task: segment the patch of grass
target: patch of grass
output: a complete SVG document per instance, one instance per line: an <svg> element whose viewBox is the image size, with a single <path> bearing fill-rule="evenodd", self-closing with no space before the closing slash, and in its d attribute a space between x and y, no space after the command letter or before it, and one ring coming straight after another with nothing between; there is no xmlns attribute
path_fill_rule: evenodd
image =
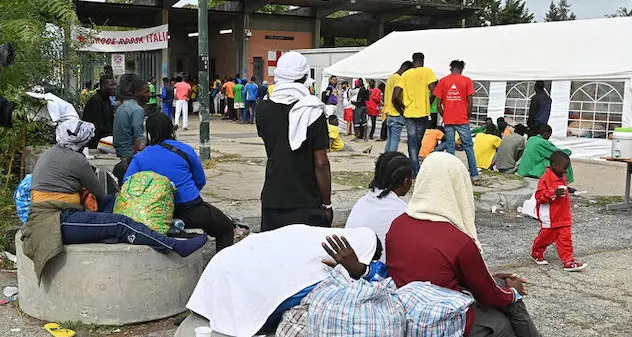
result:
<svg viewBox="0 0 632 337"><path fill-rule="evenodd" d="M474 191L473 193L474 195L474 199L476 200L480 200L483 193L481 192Z"/></svg>
<svg viewBox="0 0 632 337"><path fill-rule="evenodd" d="M518 180L523 181L524 179L525 178L517 174L513 174L503 173L498 172L489 170L482 170L481 175L485 177L485 176L490 177L507 179L514 180Z"/></svg>
<svg viewBox="0 0 632 337"><path fill-rule="evenodd" d="M620 196L603 196L596 198L596 203L593 205L600 207L605 207L608 205L616 203L620 203L624 201L624 197Z"/></svg>
<svg viewBox="0 0 632 337"><path fill-rule="evenodd" d="M337 184L341 185L350 186L360 189L366 189L372 180L373 178L373 172L369 171L337 171L332 173L332 181Z"/></svg>
<svg viewBox="0 0 632 337"><path fill-rule="evenodd" d="M121 328L118 326L112 326L92 324L87 324L80 322L70 322L60 322L60 327L73 330L78 334L82 334L93 337L97 337L112 333L116 330Z"/></svg>
<svg viewBox="0 0 632 337"><path fill-rule="evenodd" d="M211 159L205 161L202 163L205 170L206 169L215 169L219 163L233 162L237 162L242 161L242 157L240 155L234 154L219 154L215 156L214 157L213 155Z"/></svg>

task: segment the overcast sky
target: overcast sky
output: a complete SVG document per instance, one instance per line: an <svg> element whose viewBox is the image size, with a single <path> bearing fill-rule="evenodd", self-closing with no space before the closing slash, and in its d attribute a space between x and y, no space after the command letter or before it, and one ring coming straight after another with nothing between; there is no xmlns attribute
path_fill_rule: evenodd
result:
<svg viewBox="0 0 632 337"><path fill-rule="evenodd" d="M601 18L608 14L616 12L619 7L625 7L632 8L632 0L569 0L572 9L579 19ZM531 12L535 12L537 21L544 21L544 16L548 9L551 0L525 0ZM182 0L176 5L181 6L188 3L197 4L197 0Z"/></svg>

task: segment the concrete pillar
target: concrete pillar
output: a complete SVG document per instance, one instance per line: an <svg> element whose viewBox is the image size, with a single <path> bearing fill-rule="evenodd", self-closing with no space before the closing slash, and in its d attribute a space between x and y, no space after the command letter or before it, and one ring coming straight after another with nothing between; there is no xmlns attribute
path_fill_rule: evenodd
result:
<svg viewBox="0 0 632 337"><path fill-rule="evenodd" d="M241 33L243 37L242 50L242 60L241 67L239 67L242 78L248 78L253 75L248 74L249 63L250 63L248 51L248 46L249 36L245 35L250 31L250 15L246 12L245 14L244 12L243 25L244 28Z"/></svg>
<svg viewBox="0 0 632 337"><path fill-rule="evenodd" d="M321 47L320 43L321 37L321 19L319 18L315 18L313 34L313 48L319 48Z"/></svg>
<svg viewBox="0 0 632 337"><path fill-rule="evenodd" d="M166 48L161 50L161 70L162 78L166 77L170 77L169 64L169 50L170 49ZM162 12L162 24L168 24L169 22L169 13L168 9L163 9ZM162 81L157 79L157 83L161 86L162 86Z"/></svg>

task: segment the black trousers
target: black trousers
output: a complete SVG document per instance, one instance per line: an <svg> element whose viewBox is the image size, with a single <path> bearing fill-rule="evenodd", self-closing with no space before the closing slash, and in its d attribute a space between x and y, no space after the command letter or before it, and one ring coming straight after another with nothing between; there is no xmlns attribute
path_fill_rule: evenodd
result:
<svg viewBox="0 0 632 337"><path fill-rule="evenodd" d="M474 322L469 337L539 337L541 336L534 324L522 300L512 304L505 308L499 309L492 308L476 304L472 305L470 310L474 310Z"/></svg>
<svg viewBox="0 0 632 337"><path fill-rule="evenodd" d="M371 121L371 127L369 135L369 138L372 139L374 138L374 135L376 127L377 120L377 116L369 116L369 117Z"/></svg>
<svg viewBox="0 0 632 337"><path fill-rule="evenodd" d="M186 228L196 228L204 230L205 233L216 239L216 251L218 252L222 249L232 245L234 236L234 222L220 210L204 201L200 199L195 201L184 204L180 204L176 205L174 214L175 218L184 221Z"/></svg>
<svg viewBox="0 0 632 337"><path fill-rule="evenodd" d="M386 140L388 136L388 125L387 121L388 117L382 121L382 123L380 131L380 139L382 140Z"/></svg>
<svg viewBox="0 0 632 337"><path fill-rule="evenodd" d="M428 122L428 128L436 129L438 125L438 113L431 113L430 115L431 119Z"/></svg>
<svg viewBox="0 0 632 337"><path fill-rule="evenodd" d="M237 120L237 115L236 111L234 107L234 98L228 98L227 96L227 103L226 103L228 106L228 118L232 120Z"/></svg>
<svg viewBox="0 0 632 337"><path fill-rule="evenodd" d="M331 222L329 221L323 208L293 209L280 209L266 208L262 208L261 232L274 230L288 225L297 224L303 224L318 227L331 227Z"/></svg>

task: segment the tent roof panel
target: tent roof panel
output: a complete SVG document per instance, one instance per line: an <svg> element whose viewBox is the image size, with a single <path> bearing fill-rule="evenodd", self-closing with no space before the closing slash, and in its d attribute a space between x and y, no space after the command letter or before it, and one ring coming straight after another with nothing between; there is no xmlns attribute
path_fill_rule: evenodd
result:
<svg viewBox="0 0 632 337"><path fill-rule="evenodd" d="M431 68L441 77L449 72L449 63L456 58L466 61L465 74L475 79L497 81L514 80L603 79L632 77L632 45L625 41L625 32L632 31L632 18L610 18L602 19L513 25L460 29L440 29L392 33L356 54L327 68L326 73L348 77L385 78L397 70L403 61L410 59L413 52L424 52L426 56L426 66Z"/></svg>

